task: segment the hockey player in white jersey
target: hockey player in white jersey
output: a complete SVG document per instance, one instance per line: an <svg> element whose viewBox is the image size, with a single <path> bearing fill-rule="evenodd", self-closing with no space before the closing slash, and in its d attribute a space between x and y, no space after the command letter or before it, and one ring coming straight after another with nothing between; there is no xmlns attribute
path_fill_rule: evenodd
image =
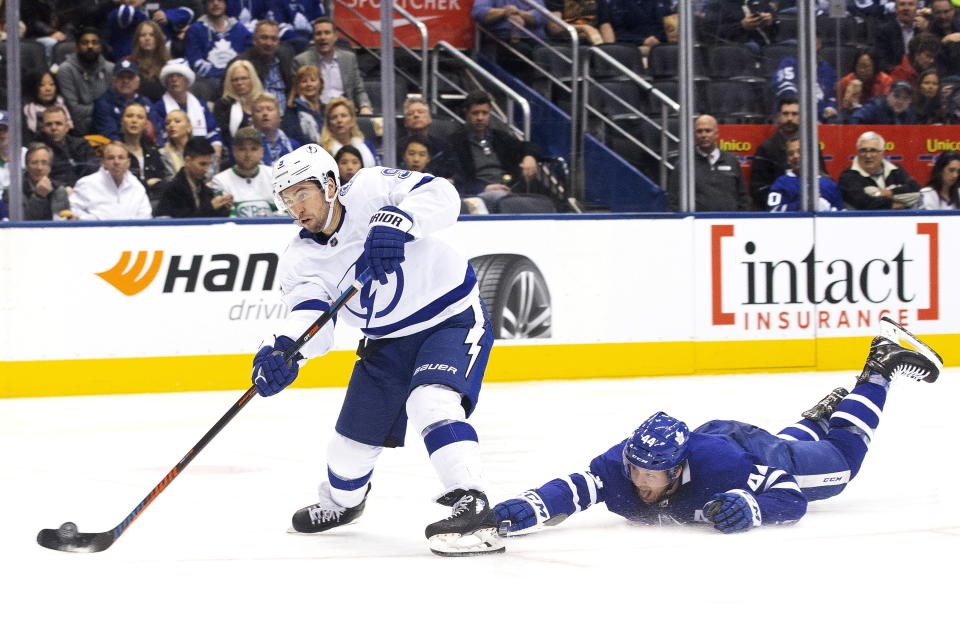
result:
<svg viewBox="0 0 960 640"><path fill-rule="evenodd" d="M467 420L476 404L493 337L487 315L479 296L475 274L465 258L431 234L456 222L460 206L458 195L449 182L427 174L380 167L363 168L347 184L340 186L336 161L317 144L308 144L280 158L273 166L274 194L278 208L293 215L302 229L281 255L278 272L283 301L290 312L271 345L262 347L254 359L252 379L261 395L274 395L291 383L305 360L324 355L333 345L333 325L329 323L304 346L288 368L282 355L300 334L368 267L374 278L339 312L337 320L360 328L364 335L337 425L327 450L327 478L320 486L320 501L294 513L293 530L303 533L317 533L352 522L363 513L375 462L384 448L403 446L408 428L421 436L444 490L436 502L452 508L451 516L428 526L425 533L432 551L441 555L472 555L504 551L490 503L484 493L477 432Z"/></svg>

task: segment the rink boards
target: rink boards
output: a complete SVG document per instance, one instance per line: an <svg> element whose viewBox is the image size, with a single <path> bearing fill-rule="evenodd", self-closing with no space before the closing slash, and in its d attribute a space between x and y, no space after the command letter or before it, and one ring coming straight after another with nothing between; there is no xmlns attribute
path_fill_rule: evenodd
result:
<svg viewBox="0 0 960 640"><path fill-rule="evenodd" d="M491 310L507 324L534 304L538 338L498 339L486 380L504 381L757 371L850 369L859 367L880 317L886 312L929 340L951 366L960 345L959 257L960 217L949 214L841 213L816 217L767 215L629 216L473 216L440 233L466 255L502 265L495 287L501 294ZM234 389L247 387L251 356L284 316L274 275L278 256L296 230L288 220L153 222L136 224L6 224L0 232L0 397ZM303 368L297 386L342 386L347 381L359 332L340 326L334 353Z"/></svg>

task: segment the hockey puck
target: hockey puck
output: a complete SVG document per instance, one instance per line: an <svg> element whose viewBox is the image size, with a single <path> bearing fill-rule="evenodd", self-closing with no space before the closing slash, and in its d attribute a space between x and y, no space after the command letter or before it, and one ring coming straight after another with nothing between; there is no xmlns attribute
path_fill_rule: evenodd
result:
<svg viewBox="0 0 960 640"><path fill-rule="evenodd" d="M65 522L58 528L58 535L61 540L66 541L74 540L77 537L78 531L77 525L72 522Z"/></svg>

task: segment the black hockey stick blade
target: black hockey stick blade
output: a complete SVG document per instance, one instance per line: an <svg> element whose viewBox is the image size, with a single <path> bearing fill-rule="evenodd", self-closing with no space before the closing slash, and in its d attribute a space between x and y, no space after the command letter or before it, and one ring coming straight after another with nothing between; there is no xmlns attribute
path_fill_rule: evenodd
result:
<svg viewBox="0 0 960 640"><path fill-rule="evenodd" d="M58 529L43 529L38 533L37 540L39 545L49 549L67 552L92 553L106 550L137 518L149 505L239 412L256 394L256 386L252 385L201 439L187 453L150 492L124 520L110 531L99 533L79 533L73 523L66 522ZM303 345L307 342L365 285L370 282L372 275L369 269L361 273L357 278L340 296L298 339L284 355L287 363L291 362Z"/></svg>
<svg viewBox="0 0 960 640"><path fill-rule="evenodd" d="M116 540L112 532L94 533L77 533L71 537L62 535L59 529L43 529L38 533L37 540L38 544L49 549L70 552L85 552L90 553L104 551Z"/></svg>

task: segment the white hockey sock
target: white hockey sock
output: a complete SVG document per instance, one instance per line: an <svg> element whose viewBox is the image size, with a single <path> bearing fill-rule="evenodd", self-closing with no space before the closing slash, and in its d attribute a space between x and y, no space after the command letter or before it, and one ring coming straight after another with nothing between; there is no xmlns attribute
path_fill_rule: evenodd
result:
<svg viewBox="0 0 960 640"><path fill-rule="evenodd" d="M442 385L423 385L413 390L406 404L409 428L418 430L423 438L432 463L445 490L457 488L483 490L483 485L477 432L465 419L465 413L461 403L461 395L453 389Z"/></svg>
<svg viewBox="0 0 960 640"><path fill-rule="evenodd" d="M475 440L460 440L445 445L430 453L430 459L443 486L445 492L455 488L484 490L479 443ZM466 423L461 422L456 424L467 427L472 431L472 427ZM430 435L425 435L426 443Z"/></svg>
<svg viewBox="0 0 960 640"><path fill-rule="evenodd" d="M358 505L363 499L377 459L383 448L364 444L335 433L328 446L327 459L327 477L330 489L330 496L338 505L349 508Z"/></svg>

